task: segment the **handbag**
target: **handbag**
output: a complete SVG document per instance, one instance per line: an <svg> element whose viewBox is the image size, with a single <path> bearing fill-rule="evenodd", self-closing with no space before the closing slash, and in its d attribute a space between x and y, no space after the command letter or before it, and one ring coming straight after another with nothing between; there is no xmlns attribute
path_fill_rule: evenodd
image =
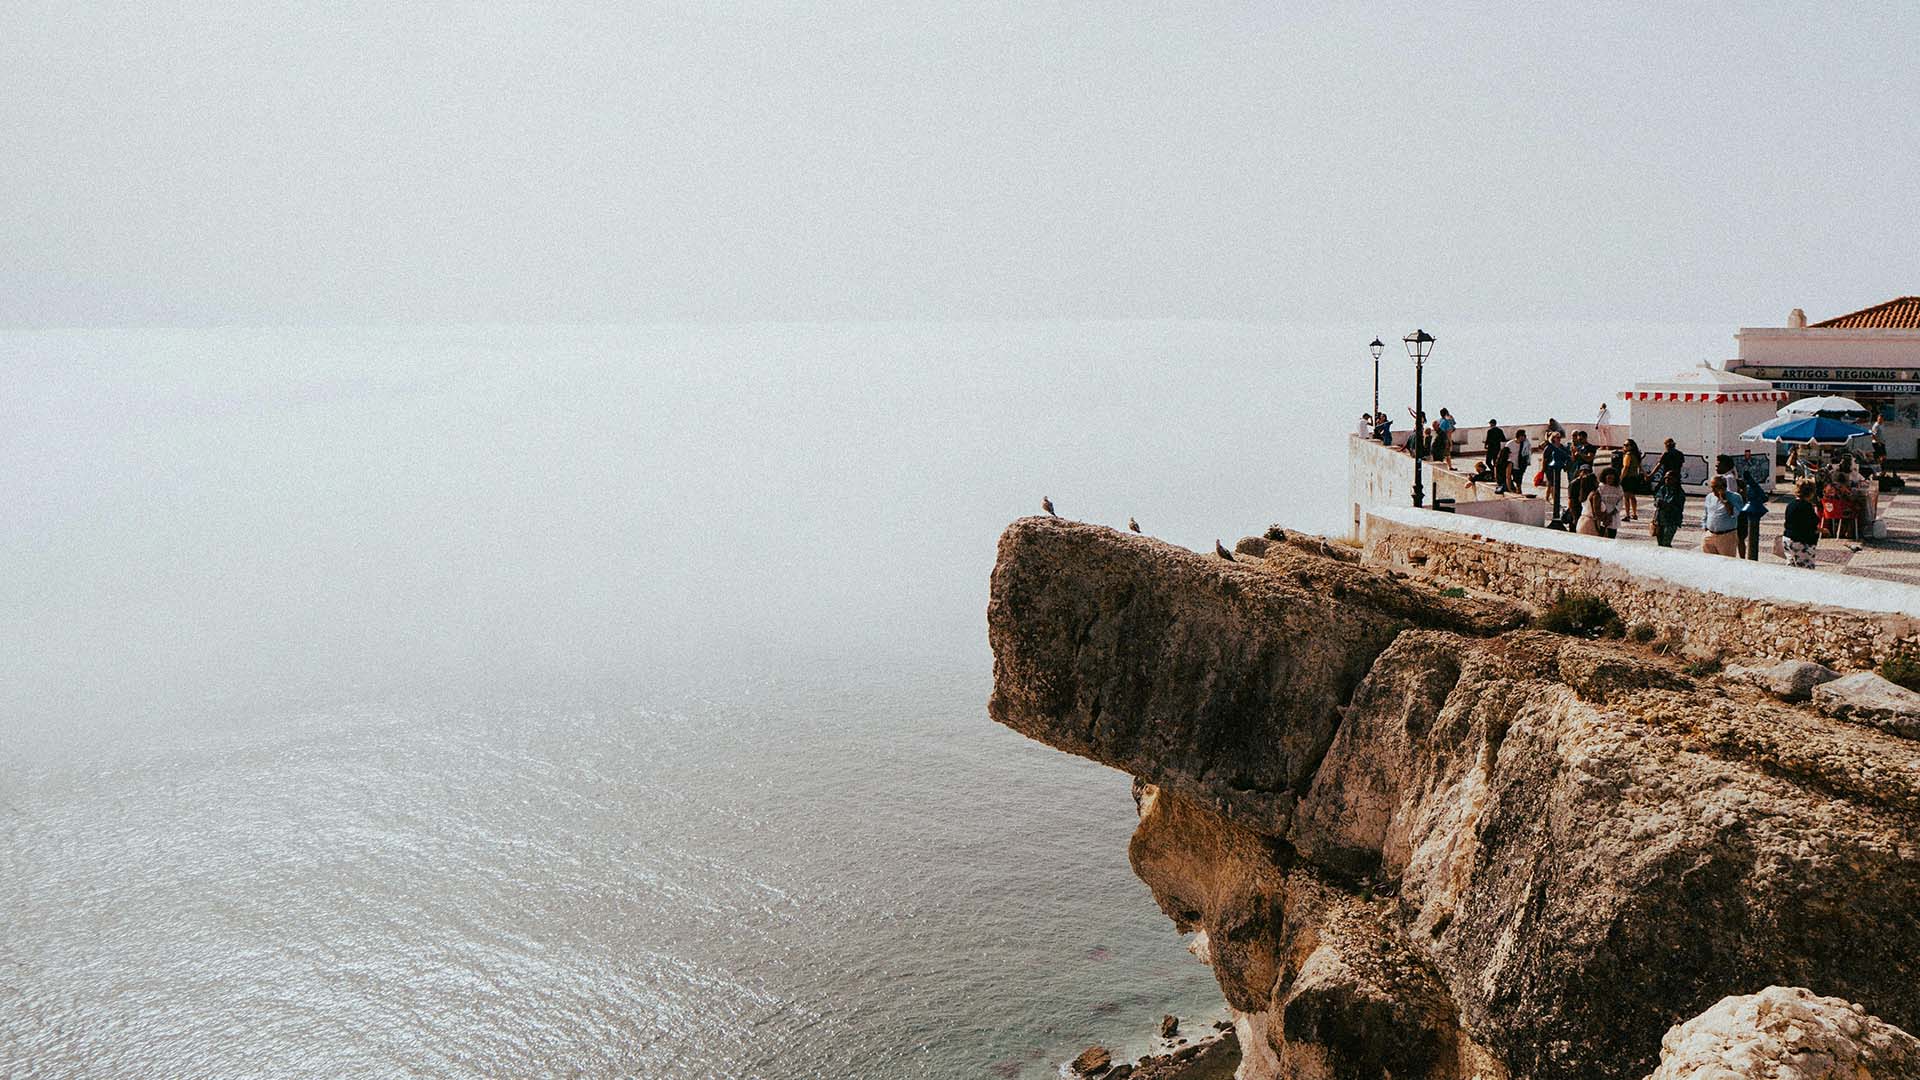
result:
<svg viewBox="0 0 1920 1080"><path fill-rule="evenodd" d="M1776 535L1773 539L1772 544L1772 552L1774 556L1783 559L1787 558L1784 546L1784 536L1780 535Z"/></svg>

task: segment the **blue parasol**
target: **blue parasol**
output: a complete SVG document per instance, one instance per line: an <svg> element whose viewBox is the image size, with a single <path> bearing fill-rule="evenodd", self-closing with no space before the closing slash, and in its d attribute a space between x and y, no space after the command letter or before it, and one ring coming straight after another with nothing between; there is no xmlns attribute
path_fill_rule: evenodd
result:
<svg viewBox="0 0 1920 1080"><path fill-rule="evenodd" d="M1809 444L1838 445L1869 434L1868 430L1857 425L1823 416L1807 416L1773 422L1742 434L1742 438L1749 441L1764 440L1792 444Z"/></svg>

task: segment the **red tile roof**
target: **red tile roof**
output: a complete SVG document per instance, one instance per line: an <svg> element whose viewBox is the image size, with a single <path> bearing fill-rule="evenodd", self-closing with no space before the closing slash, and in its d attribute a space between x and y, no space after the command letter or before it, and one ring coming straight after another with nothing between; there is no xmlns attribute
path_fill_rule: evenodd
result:
<svg viewBox="0 0 1920 1080"><path fill-rule="evenodd" d="M1809 328L1857 328L1920 329L1920 296L1903 296L1854 312L1813 324Z"/></svg>

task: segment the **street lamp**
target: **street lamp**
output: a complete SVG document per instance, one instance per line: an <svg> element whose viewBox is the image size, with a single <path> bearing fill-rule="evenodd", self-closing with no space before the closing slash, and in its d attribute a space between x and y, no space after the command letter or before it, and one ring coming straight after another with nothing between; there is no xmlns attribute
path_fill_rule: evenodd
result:
<svg viewBox="0 0 1920 1080"><path fill-rule="evenodd" d="M1418 329L1403 339L1410 357L1416 362L1416 396L1414 410L1414 431L1410 438L1409 445L1413 452L1414 470L1412 497L1414 507L1419 508L1424 504L1420 439L1424 430L1424 416L1422 396L1422 383L1424 362L1431 354L1435 339L1423 330Z"/></svg>
<svg viewBox="0 0 1920 1080"><path fill-rule="evenodd" d="M1374 380L1373 413L1376 419L1380 411L1379 404L1379 362L1385 346L1377 336L1368 346L1374 362Z"/></svg>

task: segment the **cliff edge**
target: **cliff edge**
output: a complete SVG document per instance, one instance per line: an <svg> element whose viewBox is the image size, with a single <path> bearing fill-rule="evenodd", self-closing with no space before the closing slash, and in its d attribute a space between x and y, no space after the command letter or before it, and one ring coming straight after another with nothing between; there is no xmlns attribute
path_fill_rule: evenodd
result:
<svg viewBox="0 0 1920 1080"><path fill-rule="evenodd" d="M1133 867L1180 930L1197 931L1240 1031L1243 1077L1641 1078L1658 1066L1663 1035L1724 999L1780 984L1848 1000L1900 1029L1920 1028L1920 743L1790 705L1737 681L1699 681L1648 651L1525 629L1530 612L1510 599L1458 595L1353 561L1316 542L1244 541L1232 562L1098 526L1029 517L1002 535L988 615L995 666L992 718L1038 740L1132 774L1141 817L1129 850Z"/></svg>

